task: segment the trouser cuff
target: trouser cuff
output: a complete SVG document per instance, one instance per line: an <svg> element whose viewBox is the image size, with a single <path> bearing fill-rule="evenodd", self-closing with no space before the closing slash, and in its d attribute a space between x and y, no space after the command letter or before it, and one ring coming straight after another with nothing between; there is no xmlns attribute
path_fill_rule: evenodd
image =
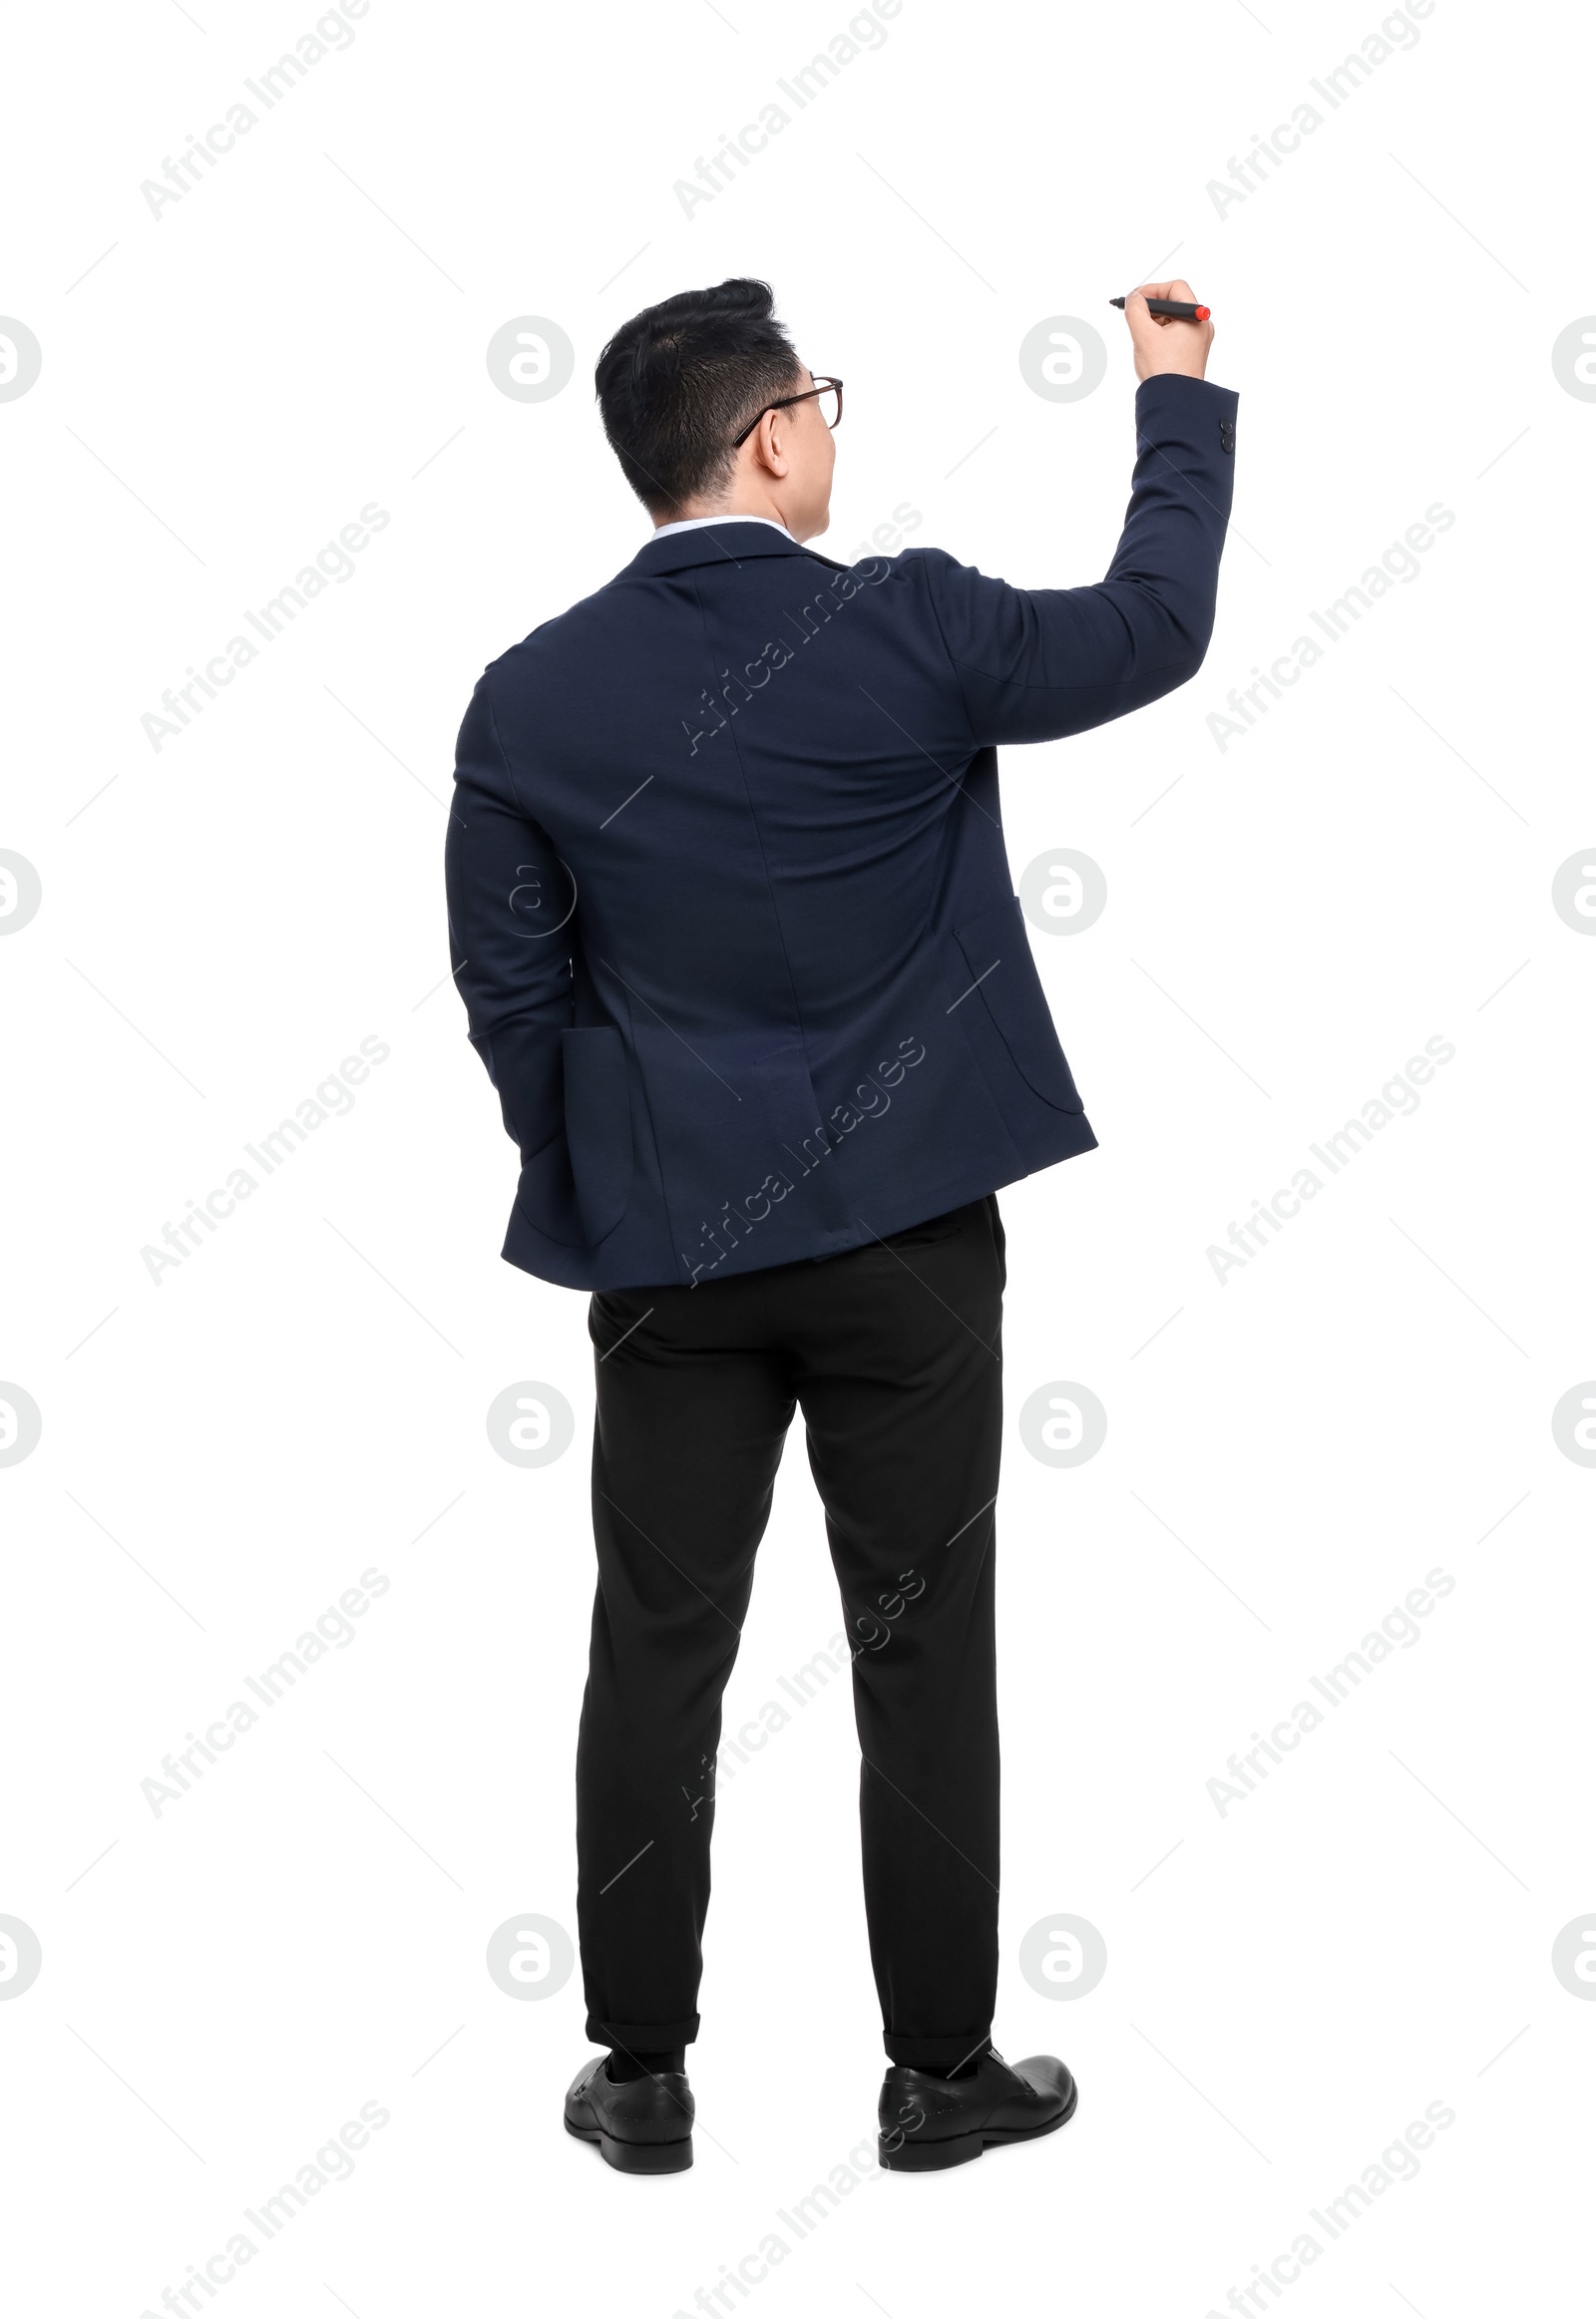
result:
<svg viewBox="0 0 1596 2319"><path fill-rule="evenodd" d="M590 2012L586 2024L586 2034L592 2042L631 2053L662 2053L696 2041L700 2016L696 2013L665 2024L640 2024L602 2021Z"/></svg>
<svg viewBox="0 0 1596 2319"><path fill-rule="evenodd" d="M883 2036L886 2053L893 2064L942 2070L951 2070L985 2052L990 2042L990 2023L987 2028L945 2037L903 2036L885 2030Z"/></svg>

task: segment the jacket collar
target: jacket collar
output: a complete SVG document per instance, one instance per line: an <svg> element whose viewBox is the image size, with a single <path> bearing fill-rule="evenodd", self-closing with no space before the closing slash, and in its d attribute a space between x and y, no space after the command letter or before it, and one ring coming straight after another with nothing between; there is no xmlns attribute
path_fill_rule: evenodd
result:
<svg viewBox="0 0 1596 2319"><path fill-rule="evenodd" d="M838 570L846 569L801 543L758 521L730 518L726 521L649 540L618 577L653 577L702 566L739 567L747 561L765 558L803 556Z"/></svg>

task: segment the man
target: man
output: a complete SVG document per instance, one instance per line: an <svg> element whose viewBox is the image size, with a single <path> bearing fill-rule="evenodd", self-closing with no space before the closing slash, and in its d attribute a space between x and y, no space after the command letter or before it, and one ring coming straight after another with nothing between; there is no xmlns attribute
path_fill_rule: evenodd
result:
<svg viewBox="0 0 1596 2319"><path fill-rule="evenodd" d="M941 2168L1061 2126L1076 2103L1069 2070L1046 2056L1008 2067L990 2047L998 1967L998 1770L993 1629L1004 1246L996 1188L1094 1146L1032 963L1000 832L996 743L1053 740L1119 716L1189 680L1206 652L1231 492L1236 396L1203 380L1212 325L1152 317L1147 295L1191 299L1185 282L1148 285L1125 303L1139 385L1134 489L1119 547L1100 585L1022 592L929 549L842 567L803 545L825 532L843 385L800 364L762 283L735 279L637 314L602 351L596 377L605 434L657 529L623 573L489 666L464 717L447 851L451 943L471 1027L523 1163L504 1256L547 1281L590 1290L598 1400L592 1485L598 1579L578 1754L579 1919L590 2037L604 2048L567 2094L566 2125L625 2171L690 2165L693 2107L683 2057L694 2037L721 1709L788 1424L799 1406L853 1647L866 1906L887 2051L880 2147L887 2168Z"/></svg>

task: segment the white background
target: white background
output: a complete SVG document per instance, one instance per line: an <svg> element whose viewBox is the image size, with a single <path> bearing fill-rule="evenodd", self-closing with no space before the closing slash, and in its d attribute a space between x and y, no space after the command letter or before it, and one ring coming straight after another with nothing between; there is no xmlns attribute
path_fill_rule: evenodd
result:
<svg viewBox="0 0 1596 2319"><path fill-rule="evenodd" d="M1552 341L1596 305L1586 196L1591 59L1562 20L1443 1L1270 180L1220 215L1206 187L1382 21L1378 7L960 8L922 0L690 219L671 188L849 21L847 7L697 0L552 13L387 1L159 219L139 189L316 20L311 6L128 0L13 23L1 303L44 347L39 383L0 409L10 682L0 842L38 868L43 907L0 951L9 1100L0 1371L39 1403L41 1444L2 1472L6 1829L0 1907L38 1934L44 1970L1 2014L0 2159L19 2312L135 2316L208 2257L368 2100L392 2114L358 2161L213 2298L226 2314L672 2313L778 2229L792 2251L746 2298L758 2311L958 2314L997 2303L1197 2319L1274 2258L1433 2101L1456 2122L1280 2299L1293 2311L1463 2319L1587 2296L1593 2009L1552 1976L1556 1932L1594 1907L1589 1703L1592 1472L1558 1452L1549 1413L1596 1365L1590 1331L1590 993L1596 951L1552 911L1553 872L1592 839L1586 682L1592 406L1557 384ZM1214 379L1241 391L1235 512L1210 658L1194 684L1122 725L1002 761L1011 865L1069 845L1102 865L1110 903L1090 932L1033 946L1101 1150L1002 1194L1011 1261L999 1594L1005 1781L1001 2050L1063 2052L1083 2091L1065 2134L946 2176L869 2180L802 2241L774 2219L872 2134L882 2053L857 1883L856 1744L840 1680L722 1790L689 2175L623 2180L561 2131L560 2095L586 2054L579 1977L542 2003L512 2003L484 1969L489 1934L520 1910L574 1927L573 1753L591 1598L586 1304L499 1261L516 1162L448 980L440 857L455 729L483 664L627 562L646 532L598 428L590 376L604 335L644 302L736 272L768 277L805 360L848 380L829 553L845 557L907 501L927 542L1021 584L1099 578L1128 493L1133 376L1111 295L1162 267L1215 307ZM727 1711L734 1729L841 1623L800 1439L791 1442ZM369 1034L392 1048L358 1097L158 1287L140 1254ZM159 753L139 722L371 501L392 517L356 567ZM1403 1116L1223 1287L1205 1253L1434 1035L1457 1051ZM140 1786L370 1566L391 1588L289 1698L157 1818ZM1205 1786L1437 1565L1455 1590L1268 1781L1221 1817ZM1221 753L1205 722L1438 500L1456 523L1291 693ZM1019 340L1051 314L1086 316L1108 337L1108 378L1083 402L1043 401L1019 376ZM1108 1409L1107 1444L1078 1469L1043 1466L1013 1430L1020 1400L1054 1379L1088 1383ZM525 313L557 319L577 346L574 383L538 405L498 393L483 361L493 331ZM535 1472L494 1455L486 1406L522 1378L554 1383L577 1411L575 1446ZM1061 1910L1101 1929L1109 1970L1078 2003L1046 2001L1018 1973L1020 1937Z"/></svg>

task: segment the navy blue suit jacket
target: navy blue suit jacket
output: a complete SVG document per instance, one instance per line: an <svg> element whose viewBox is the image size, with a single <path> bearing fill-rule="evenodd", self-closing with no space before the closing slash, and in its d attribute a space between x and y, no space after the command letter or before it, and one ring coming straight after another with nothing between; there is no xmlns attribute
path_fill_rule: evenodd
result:
<svg viewBox="0 0 1596 2319"><path fill-rule="evenodd" d="M503 1255L541 1278L580 1289L698 1283L852 1248L943 1212L1095 1145L1035 971L1004 852L995 745L1055 739L1118 717L1191 679L1206 652L1231 495L1236 395L1206 382L1162 375L1137 390L1134 489L1118 549L1099 585L1021 590L924 548L845 568L761 524L735 520L649 542L613 580L504 653L480 679L461 730L446 859L452 963L522 1170Z"/></svg>

